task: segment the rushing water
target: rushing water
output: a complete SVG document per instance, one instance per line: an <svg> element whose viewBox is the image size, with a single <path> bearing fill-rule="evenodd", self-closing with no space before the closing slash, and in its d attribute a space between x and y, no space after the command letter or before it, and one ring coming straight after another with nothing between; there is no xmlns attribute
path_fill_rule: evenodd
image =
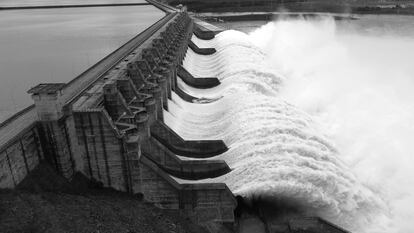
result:
<svg viewBox="0 0 414 233"><path fill-rule="evenodd" d="M132 38L162 17L165 13L152 6L132 6L127 7L98 7L55 9L18 10L0 11L0 122L13 113L33 103L26 91L31 87L39 83L50 82L62 82L66 83Z"/></svg>
<svg viewBox="0 0 414 233"><path fill-rule="evenodd" d="M166 123L182 136L189 139L223 139L230 149L218 158L224 159L232 169L230 173L214 180L225 182L234 193L250 200L260 199L276 203L287 203L303 214L317 215L355 232L413 232L414 176L412 171L414 160L411 144L414 131L414 107L412 91L414 87L414 30L412 17L378 16L366 16L359 20L336 22L328 16L311 20L297 19L281 19L267 24L248 34L236 31L221 32L211 43L192 39L202 47L215 46L217 54L207 57L188 52L183 65L196 76L216 76L222 81L222 86L208 90L197 90L180 83L183 89L196 96L219 100L203 105L185 103L175 96L166 117Z"/></svg>

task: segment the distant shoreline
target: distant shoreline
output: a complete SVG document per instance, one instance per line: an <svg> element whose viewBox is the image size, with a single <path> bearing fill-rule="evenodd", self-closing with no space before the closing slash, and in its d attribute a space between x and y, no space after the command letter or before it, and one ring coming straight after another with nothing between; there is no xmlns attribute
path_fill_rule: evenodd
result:
<svg viewBox="0 0 414 233"><path fill-rule="evenodd" d="M403 1L385 4L378 1L376 2L371 2L368 6L358 2L356 3L328 3L324 1L314 0L283 0L281 4L280 1L262 0L264 1L252 1L246 0L242 1L232 0L223 0L220 2L213 0L209 1L199 0L162 0L173 6L182 5L187 7L189 11L196 13L204 13L213 12L217 13L232 12L266 12L270 13L275 12L305 12L310 14L313 13L326 13L339 14L343 13L348 14L382 14L405 15L414 15L414 3L406 4Z"/></svg>
<svg viewBox="0 0 414 233"><path fill-rule="evenodd" d="M107 7L128 6L137 6L150 5L150 4L146 2L144 3L119 3L99 4L81 4L55 5L51 5L31 6L0 6L0 11L7 10L21 10L40 9L44 9L65 8L76 8L97 7Z"/></svg>
<svg viewBox="0 0 414 233"><path fill-rule="evenodd" d="M212 22L221 20L229 22L240 21L267 21L272 20L278 17L296 18L300 17L307 18L314 18L326 15L335 19L336 20L355 20L359 18L354 14L333 13L323 12L228 12L222 13L203 13L195 14L195 16L204 20Z"/></svg>
<svg viewBox="0 0 414 233"><path fill-rule="evenodd" d="M369 13L354 13L356 12L349 13L327 12L282 12L216 12L194 13L195 17L211 22L221 22L252 21L271 21L278 18L306 18L304 19L316 18L325 16L333 18L335 20L359 20L360 16L367 15L392 15L409 16L413 16L414 14L393 14L389 13L385 14Z"/></svg>

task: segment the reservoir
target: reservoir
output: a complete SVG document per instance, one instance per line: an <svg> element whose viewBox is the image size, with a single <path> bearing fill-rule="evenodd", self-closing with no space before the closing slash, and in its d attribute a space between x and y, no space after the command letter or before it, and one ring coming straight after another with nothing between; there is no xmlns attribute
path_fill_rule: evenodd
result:
<svg viewBox="0 0 414 233"><path fill-rule="evenodd" d="M62 0L58 1L54 0L6 0L0 0L0 7L12 7L33 6L40 6L61 5L79 5L100 4L113 4L134 3L146 3L146 1L144 0L86 0L82 1L76 0Z"/></svg>
<svg viewBox="0 0 414 233"><path fill-rule="evenodd" d="M39 83L52 82L68 82L88 68L157 21L164 16L163 12L151 5L142 6L95 7L48 9L18 10L8 10L0 11L0 82L0 121L4 120L12 114L33 103L26 91ZM57 3L52 1L35 1L35 5L52 5ZM13 1L14 6L27 5L28 1L18 2ZM0 6L10 6L10 1L0 1ZM89 1L94 4L110 3L110 1ZM67 4L79 4L73 1L67 1Z"/></svg>

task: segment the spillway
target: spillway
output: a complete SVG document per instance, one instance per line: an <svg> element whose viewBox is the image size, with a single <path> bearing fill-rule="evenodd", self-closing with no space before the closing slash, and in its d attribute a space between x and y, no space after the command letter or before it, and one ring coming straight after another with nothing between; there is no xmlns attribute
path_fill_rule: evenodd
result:
<svg viewBox="0 0 414 233"><path fill-rule="evenodd" d="M279 97L278 92L284 78L268 67L264 53L252 44L248 35L237 31L224 31L208 42L193 36L192 41L200 47L213 47L218 51L214 55L204 56L188 51L182 65L196 77L216 76L221 82L221 86L205 90L196 89L177 81L184 91L200 98L216 99L212 102L201 104L184 102L178 96L173 96L168 113L164 111L166 124L185 139L223 139L229 150L213 159L224 159L232 170L228 174L212 179L207 179L196 182L225 182L232 192L249 200L262 199L277 203L291 203L305 213L317 215L349 229L361 231L363 225L369 221L371 215L379 208L383 208L383 202L370 189L359 183L348 167L339 158L339 153L335 147L320 131L309 115Z"/></svg>

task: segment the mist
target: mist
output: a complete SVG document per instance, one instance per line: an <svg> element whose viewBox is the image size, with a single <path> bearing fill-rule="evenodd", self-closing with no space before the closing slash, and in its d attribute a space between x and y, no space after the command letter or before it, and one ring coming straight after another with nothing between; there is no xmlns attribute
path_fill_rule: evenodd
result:
<svg viewBox="0 0 414 233"><path fill-rule="evenodd" d="M266 24L249 35L252 42L266 54L267 65L283 76L279 97L294 105L311 116L319 131L334 144L338 151L338 158L345 162L352 172L363 185L384 200L387 206L372 215L371 224L360 230L364 232L414 232L414 225L411 221L414 217L414 194L414 148L412 147L414 131L414 37L407 36L407 32L398 32L389 28L371 24L366 24L362 21L337 22L328 16L311 20L297 19L282 19Z"/></svg>

